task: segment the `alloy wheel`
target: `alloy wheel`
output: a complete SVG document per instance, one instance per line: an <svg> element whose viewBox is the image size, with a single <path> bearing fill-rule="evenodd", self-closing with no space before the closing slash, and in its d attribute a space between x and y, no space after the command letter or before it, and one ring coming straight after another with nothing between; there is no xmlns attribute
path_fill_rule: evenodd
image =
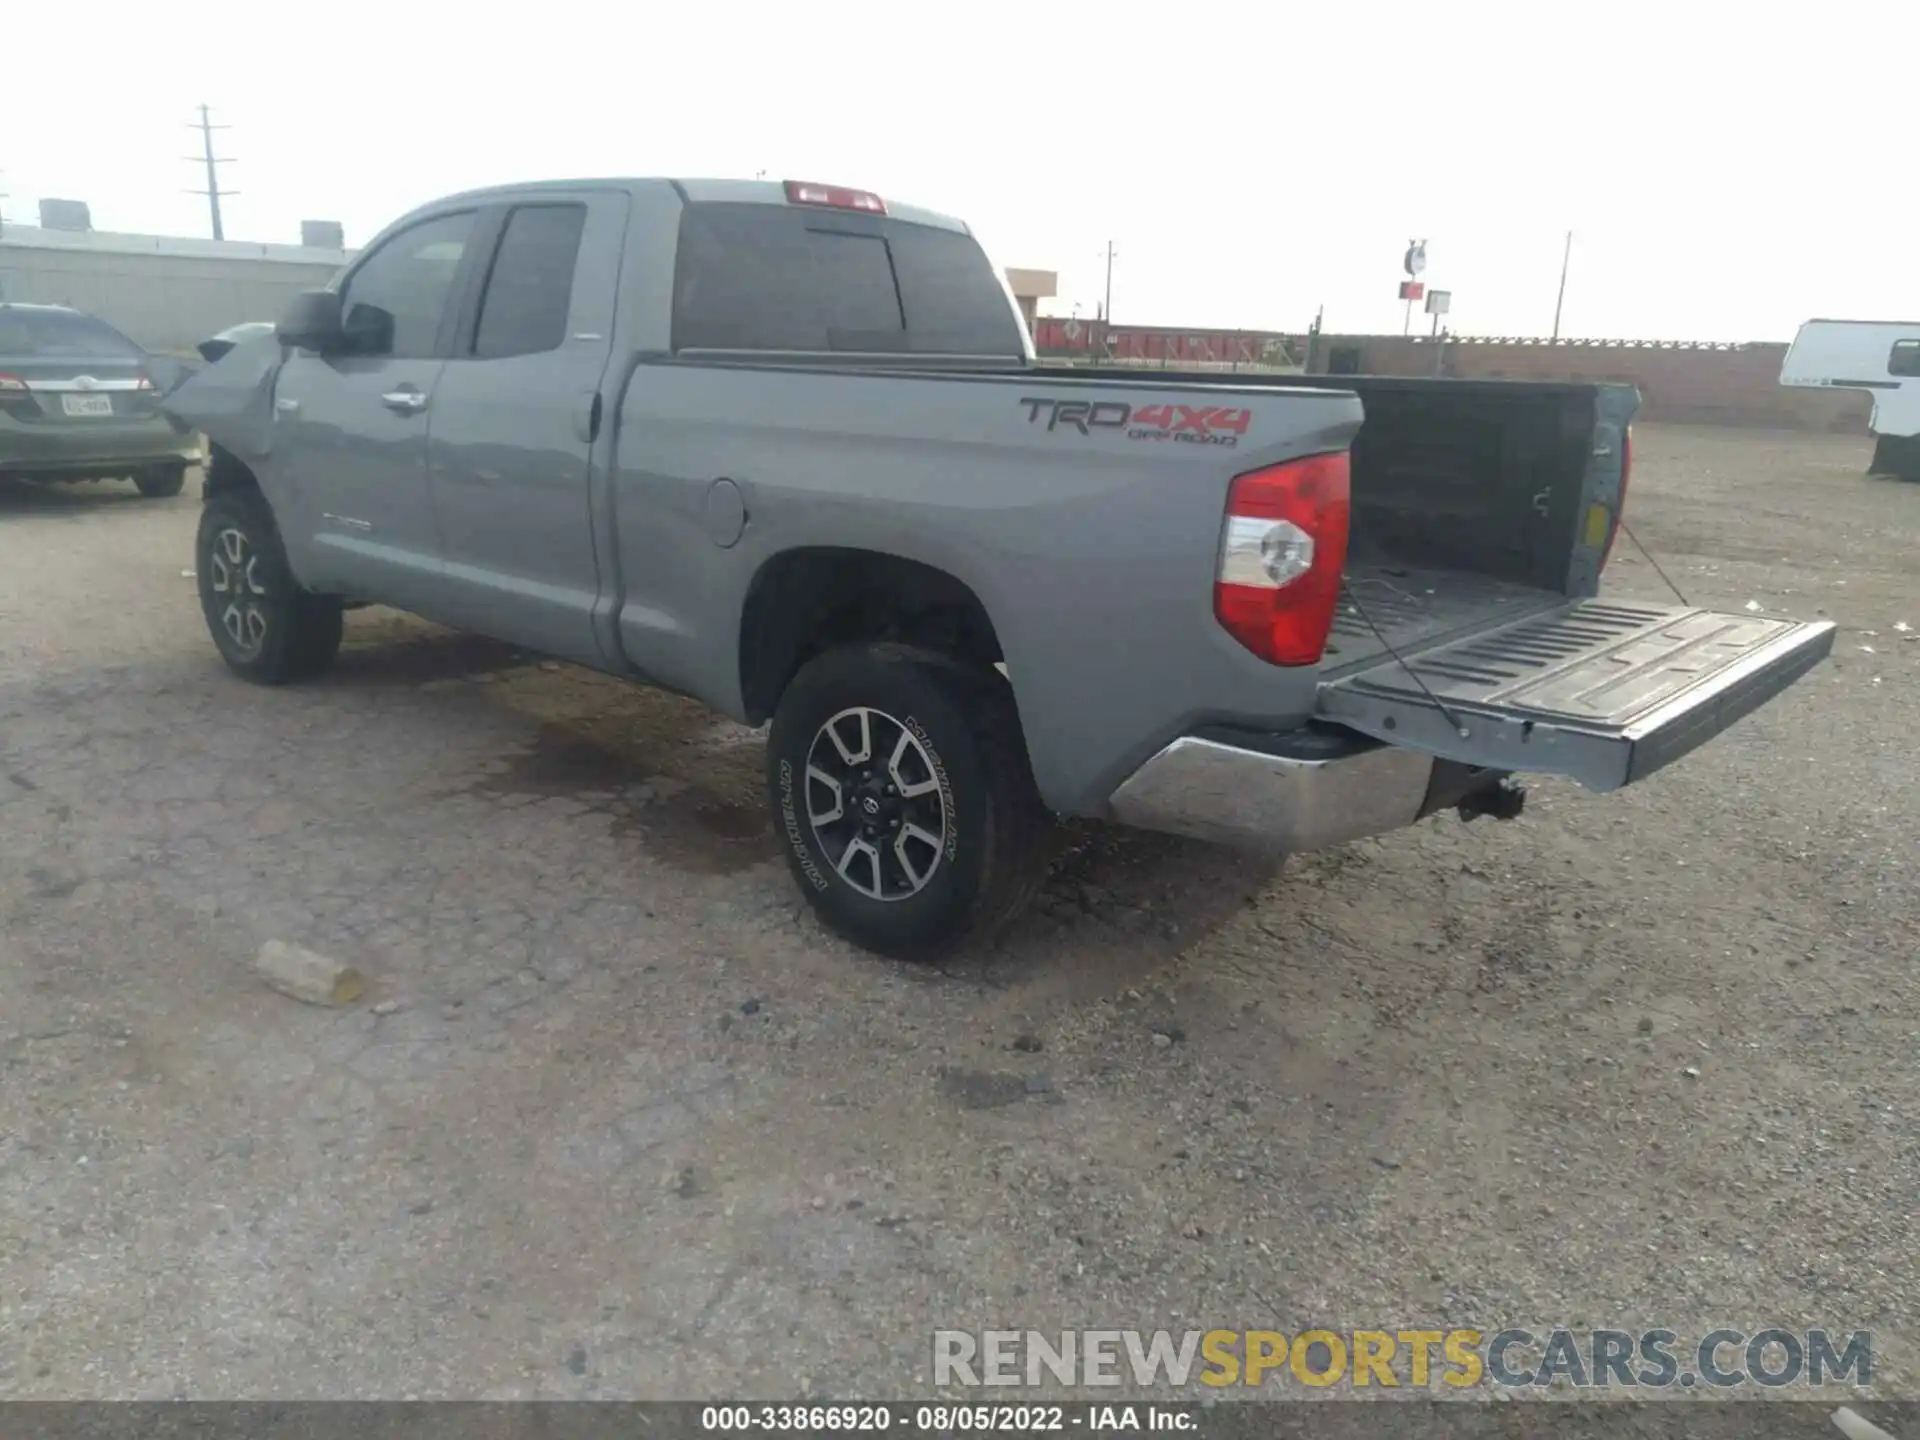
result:
<svg viewBox="0 0 1920 1440"><path fill-rule="evenodd" d="M261 653L268 631L268 619L263 605L270 595L259 574L259 554L243 531L230 526L215 533L209 559L209 587L218 600L220 622L242 659L252 659Z"/></svg>
<svg viewBox="0 0 1920 1440"><path fill-rule="evenodd" d="M950 821L943 778L926 746L914 731L890 714L870 707L853 707L838 712L819 728L809 749L805 772L806 812L820 848L844 882L869 898L884 901L904 900L923 891L945 857Z"/></svg>

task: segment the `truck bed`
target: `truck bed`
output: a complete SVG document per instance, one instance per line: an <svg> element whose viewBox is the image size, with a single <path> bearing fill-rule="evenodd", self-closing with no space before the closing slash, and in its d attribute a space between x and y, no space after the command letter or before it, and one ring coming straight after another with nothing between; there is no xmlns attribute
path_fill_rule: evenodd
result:
<svg viewBox="0 0 1920 1440"><path fill-rule="evenodd" d="M1393 650L1401 655L1466 634L1483 631L1565 604L1557 593L1462 570L1411 566L1382 557L1365 557L1349 561L1322 669L1323 677L1334 678L1367 667Z"/></svg>
<svg viewBox="0 0 1920 1440"><path fill-rule="evenodd" d="M1529 591L1568 599L1595 594L1604 545L1587 536L1589 506L1615 509L1621 492L1623 436L1639 399L1631 385L1314 375L1263 375L1041 368L1051 376L1155 382L1200 390L1265 393L1351 392L1361 400L1366 419L1352 446L1352 529L1349 574L1359 585L1360 601L1394 640L1447 634L1476 607L1498 600L1480 619L1499 619ZM1388 585L1395 567L1423 580L1419 585Z"/></svg>

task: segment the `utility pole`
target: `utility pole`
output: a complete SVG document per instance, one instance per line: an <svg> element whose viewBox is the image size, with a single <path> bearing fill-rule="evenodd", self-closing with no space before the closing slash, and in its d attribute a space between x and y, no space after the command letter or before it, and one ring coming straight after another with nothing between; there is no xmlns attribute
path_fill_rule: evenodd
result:
<svg viewBox="0 0 1920 1440"><path fill-rule="evenodd" d="M1101 318L1105 324L1111 326L1111 291L1113 264L1116 254L1114 242L1110 240L1105 251L1106 270L1105 297Z"/></svg>
<svg viewBox="0 0 1920 1440"><path fill-rule="evenodd" d="M1570 229L1566 235L1565 247L1563 251L1563 263L1560 279L1553 325L1552 340L1557 343L1560 327L1573 233Z"/></svg>
<svg viewBox="0 0 1920 1440"><path fill-rule="evenodd" d="M224 235L220 202L223 196L231 196L239 192L220 189L217 166L226 163L234 163L230 158L214 156L212 135L213 131L231 128L223 125L214 125L210 119L210 107L204 103L199 106L200 117L197 122L189 122L189 128L199 129L202 137L203 151L201 156L187 158L190 163L204 164L207 189L186 192L205 195L209 199L212 239L223 240Z"/></svg>

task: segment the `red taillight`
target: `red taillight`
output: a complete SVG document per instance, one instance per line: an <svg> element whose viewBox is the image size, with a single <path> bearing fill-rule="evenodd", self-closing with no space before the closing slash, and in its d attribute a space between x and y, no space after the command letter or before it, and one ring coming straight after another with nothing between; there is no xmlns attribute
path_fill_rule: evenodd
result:
<svg viewBox="0 0 1920 1440"><path fill-rule="evenodd" d="M1291 666L1313 665L1320 660L1334 616L1346 554L1350 521L1350 464L1347 452L1312 456L1241 475L1231 482L1215 589L1215 615L1223 627L1242 645L1268 663Z"/></svg>
<svg viewBox="0 0 1920 1440"><path fill-rule="evenodd" d="M0 373L0 397L20 397L29 394L29 387L23 379L10 374Z"/></svg>
<svg viewBox="0 0 1920 1440"><path fill-rule="evenodd" d="M884 202L875 194L843 187L789 180L785 184L785 192L790 203L851 210L883 215L887 212Z"/></svg>
<svg viewBox="0 0 1920 1440"><path fill-rule="evenodd" d="M1632 466L1632 434L1631 425L1623 429L1622 450L1622 472L1616 500L1614 521L1606 542L1599 568L1604 571L1610 559L1611 553L1624 521L1624 510Z"/></svg>
<svg viewBox="0 0 1920 1440"><path fill-rule="evenodd" d="M150 377L141 374L136 380L134 387L136 391L143 392L153 391L155 387Z"/></svg>

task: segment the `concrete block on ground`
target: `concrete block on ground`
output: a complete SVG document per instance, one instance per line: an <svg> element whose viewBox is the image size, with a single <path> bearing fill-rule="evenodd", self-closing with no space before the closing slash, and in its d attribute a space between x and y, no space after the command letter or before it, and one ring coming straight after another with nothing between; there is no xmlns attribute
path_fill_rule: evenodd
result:
<svg viewBox="0 0 1920 1440"><path fill-rule="evenodd" d="M256 970L264 981L275 990L309 1004L333 1008L351 1004L365 992L365 980L357 970L299 945L276 939L263 944L256 963Z"/></svg>

